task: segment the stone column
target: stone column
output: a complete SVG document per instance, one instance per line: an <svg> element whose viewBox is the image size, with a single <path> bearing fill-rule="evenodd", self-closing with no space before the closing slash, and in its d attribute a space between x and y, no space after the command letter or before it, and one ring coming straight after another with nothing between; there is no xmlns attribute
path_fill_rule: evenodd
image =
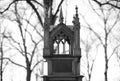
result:
<svg viewBox="0 0 120 81"><path fill-rule="evenodd" d="M49 45L50 47L49 43L50 39L49 41L49 37L50 23L50 19L49 19L47 11L49 10L46 10L46 15L45 13L46 18L45 16L44 27L44 43L43 56L50 56L50 48Z"/></svg>
<svg viewBox="0 0 120 81"><path fill-rule="evenodd" d="M73 31L74 29L74 55L77 56L81 56L80 42L80 24L78 16L78 11L77 10L78 8L76 6L76 13L74 17L72 18L74 18L73 22L74 26Z"/></svg>

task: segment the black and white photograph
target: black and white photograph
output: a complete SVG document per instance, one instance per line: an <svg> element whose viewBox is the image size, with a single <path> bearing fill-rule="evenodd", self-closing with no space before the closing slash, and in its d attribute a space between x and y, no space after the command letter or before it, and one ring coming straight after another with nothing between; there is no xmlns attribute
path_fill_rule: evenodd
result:
<svg viewBox="0 0 120 81"><path fill-rule="evenodd" d="M0 81L120 81L120 22L120 0L0 0Z"/></svg>

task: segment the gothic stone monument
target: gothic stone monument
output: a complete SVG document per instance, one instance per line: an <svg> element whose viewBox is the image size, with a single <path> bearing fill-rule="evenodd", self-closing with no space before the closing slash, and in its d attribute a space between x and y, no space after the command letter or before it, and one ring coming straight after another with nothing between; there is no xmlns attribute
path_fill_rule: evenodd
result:
<svg viewBox="0 0 120 81"><path fill-rule="evenodd" d="M84 77L80 75L80 60L81 56L80 41L80 25L78 15L78 10L76 6L76 13L74 17L73 24L73 26L68 26L63 23L63 21L62 8L60 12L60 17L59 21L60 21L58 25L53 27L49 25L49 18L46 18L46 21L44 25L44 43L43 56L46 60L48 64L48 75L44 76L43 75L43 80L46 81L82 81L82 77Z"/></svg>

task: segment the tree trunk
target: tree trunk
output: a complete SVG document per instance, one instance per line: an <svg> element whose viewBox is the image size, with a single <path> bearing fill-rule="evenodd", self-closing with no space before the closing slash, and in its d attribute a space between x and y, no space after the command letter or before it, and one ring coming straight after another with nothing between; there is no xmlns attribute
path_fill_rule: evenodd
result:
<svg viewBox="0 0 120 81"><path fill-rule="evenodd" d="M105 81L108 81L108 74L107 76L108 70L108 65L107 52L107 43L104 47L105 55L105 70L104 74L105 78Z"/></svg>
<svg viewBox="0 0 120 81"><path fill-rule="evenodd" d="M3 66L3 46L2 48L3 44L2 42L1 44L1 60L0 71L0 75L1 79L0 80L3 81L3 68L2 70Z"/></svg>
<svg viewBox="0 0 120 81"><path fill-rule="evenodd" d="M108 61L109 60L105 59L105 70L104 75L105 77L105 81L108 81L108 74L107 76L108 70Z"/></svg>
<svg viewBox="0 0 120 81"><path fill-rule="evenodd" d="M0 81L3 81L3 73L2 68L3 62L3 58L1 58L1 62L0 69Z"/></svg>
<svg viewBox="0 0 120 81"><path fill-rule="evenodd" d="M87 81L91 81L91 72L89 75L89 80Z"/></svg>
<svg viewBox="0 0 120 81"><path fill-rule="evenodd" d="M30 81L31 79L31 72L30 68L27 68L27 74L26 81Z"/></svg>
<svg viewBox="0 0 120 81"><path fill-rule="evenodd" d="M31 68L31 64L28 59L26 54L26 67L27 65L26 71L27 69L26 81L31 81L31 71L32 73ZM27 54L26 50L25 53Z"/></svg>
<svg viewBox="0 0 120 81"><path fill-rule="evenodd" d="M108 81L107 73L107 69L105 67L105 72L104 73L105 77L105 81Z"/></svg>

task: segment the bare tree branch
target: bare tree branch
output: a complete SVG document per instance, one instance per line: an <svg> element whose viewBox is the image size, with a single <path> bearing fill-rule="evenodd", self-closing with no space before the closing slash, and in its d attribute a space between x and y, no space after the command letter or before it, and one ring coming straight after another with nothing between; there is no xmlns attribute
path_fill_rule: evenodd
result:
<svg viewBox="0 0 120 81"><path fill-rule="evenodd" d="M33 66L32 71L33 71L36 66L40 63L44 61L43 59L39 61Z"/></svg>
<svg viewBox="0 0 120 81"><path fill-rule="evenodd" d="M117 9L120 9L120 6L113 4L111 3L113 2L108 1L104 3L101 2L97 0L92 0L95 2L99 5L101 6L108 5L112 6ZM114 0L112 1L120 2L119 0Z"/></svg>
<svg viewBox="0 0 120 81"><path fill-rule="evenodd" d="M111 28L109 29L108 34L111 33L111 32L119 20L120 16L119 18L119 14L117 14L117 17L113 24ZM120 11L119 12L120 14Z"/></svg>
<svg viewBox="0 0 120 81"><path fill-rule="evenodd" d="M43 5L36 0L31 0L34 2L38 4L42 7L45 8Z"/></svg>
<svg viewBox="0 0 120 81"><path fill-rule="evenodd" d="M26 69L26 67L13 61L9 58L5 57L2 58L8 60L12 63L25 69Z"/></svg>
<svg viewBox="0 0 120 81"><path fill-rule="evenodd" d="M16 41L12 38L12 36L5 36L6 38L9 41L10 45L12 45L12 47L14 47L18 52L24 56L23 52L24 52L19 42ZM16 43L19 46L19 48L16 46L12 42ZM11 39L11 40L10 40ZM12 42L11 41L12 41ZM19 49L20 48L20 49Z"/></svg>
<svg viewBox="0 0 120 81"><path fill-rule="evenodd" d="M62 1L60 2L54 15L56 16L60 8L62 3L63 3L64 0L60 0Z"/></svg>
<svg viewBox="0 0 120 81"><path fill-rule="evenodd" d="M114 54L118 47L119 49L120 45L120 44L116 46L113 50L111 55L109 56L108 61L110 60L110 59Z"/></svg>
<svg viewBox="0 0 120 81"><path fill-rule="evenodd" d="M3 73L8 64L8 62L4 64L6 65L3 67Z"/></svg>
<svg viewBox="0 0 120 81"><path fill-rule="evenodd" d="M39 34L39 36L43 39L44 38L42 34L38 31L38 28L37 30L35 25L34 27L33 23L32 25L29 20L25 19L24 20L32 27L33 27L37 34Z"/></svg>
<svg viewBox="0 0 120 81"><path fill-rule="evenodd" d="M42 27L43 27L43 23L40 15L36 8L35 8L34 4L33 4L28 0L27 1L27 2L32 8L35 12L36 14L37 15Z"/></svg>
<svg viewBox="0 0 120 81"><path fill-rule="evenodd" d="M90 25L86 20L84 16L81 14L80 14L82 18L83 18L85 22L88 26L87 28L94 33L97 38L98 38L102 45L104 45L104 44L101 38L98 33L94 31Z"/></svg>
<svg viewBox="0 0 120 81"><path fill-rule="evenodd" d="M31 33L28 31L27 31L30 36L31 40L34 44L34 47L32 52L31 55L30 63L32 63L33 58L35 54L35 49L36 51L37 46L42 40L37 41L39 42L35 42L33 38Z"/></svg>
<svg viewBox="0 0 120 81"><path fill-rule="evenodd" d="M17 0L13 0L8 6L7 8L0 12L0 14L2 14L8 10L9 10L9 9L13 3L14 4L16 1Z"/></svg>

